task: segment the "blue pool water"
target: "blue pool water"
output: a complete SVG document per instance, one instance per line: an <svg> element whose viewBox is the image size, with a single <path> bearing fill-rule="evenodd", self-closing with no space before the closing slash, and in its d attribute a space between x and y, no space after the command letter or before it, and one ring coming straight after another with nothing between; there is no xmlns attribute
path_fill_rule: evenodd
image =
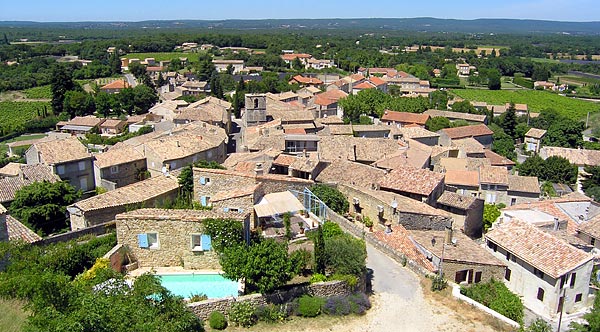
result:
<svg viewBox="0 0 600 332"><path fill-rule="evenodd" d="M218 274L175 274L173 275L159 275L162 285L174 294L188 299L191 295L204 294L208 296L208 298L221 298L229 296L238 297L238 282L227 279Z"/></svg>

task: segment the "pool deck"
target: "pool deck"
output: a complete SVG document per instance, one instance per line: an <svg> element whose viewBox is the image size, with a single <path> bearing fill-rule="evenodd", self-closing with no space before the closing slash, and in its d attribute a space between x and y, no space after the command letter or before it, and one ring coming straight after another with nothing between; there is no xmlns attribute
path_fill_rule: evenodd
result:
<svg viewBox="0 0 600 332"><path fill-rule="evenodd" d="M128 277L134 278L146 273L150 273L158 275L173 274L221 274L224 272L221 270L195 270L185 269L182 267L142 267L128 273Z"/></svg>

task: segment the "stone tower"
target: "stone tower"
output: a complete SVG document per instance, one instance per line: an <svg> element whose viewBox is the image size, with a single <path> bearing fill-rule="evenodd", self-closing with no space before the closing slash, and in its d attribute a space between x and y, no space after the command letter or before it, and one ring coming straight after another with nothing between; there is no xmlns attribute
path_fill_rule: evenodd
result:
<svg viewBox="0 0 600 332"><path fill-rule="evenodd" d="M245 105L244 122L247 126L251 126L266 122L267 98L265 94L245 94Z"/></svg>

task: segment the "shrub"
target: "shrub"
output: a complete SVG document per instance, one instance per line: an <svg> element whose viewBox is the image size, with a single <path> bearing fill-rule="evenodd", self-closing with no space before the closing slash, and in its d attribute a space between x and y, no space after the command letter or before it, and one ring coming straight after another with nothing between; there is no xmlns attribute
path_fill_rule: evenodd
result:
<svg viewBox="0 0 600 332"><path fill-rule="evenodd" d="M299 274L309 269L312 262L312 254L307 250L303 248L291 252L290 259L292 263L292 267L295 273L295 274Z"/></svg>
<svg viewBox="0 0 600 332"><path fill-rule="evenodd" d="M318 316L321 312L322 307L326 301L324 299L317 297L313 297L306 295L299 298L298 305L298 312L299 316L306 317L314 317Z"/></svg>
<svg viewBox="0 0 600 332"><path fill-rule="evenodd" d="M256 311L256 315L259 321L263 321L268 323L272 323L284 321L288 316L288 312L285 305L276 305L270 304L268 305L259 306Z"/></svg>
<svg viewBox="0 0 600 332"><path fill-rule="evenodd" d="M310 279L310 283L314 283L327 281L327 277L325 275L318 273L316 273L312 275Z"/></svg>
<svg viewBox="0 0 600 332"><path fill-rule="evenodd" d="M309 189L330 208L336 212L342 214L348 212L349 204L346 198L343 193L336 189L322 184L317 184Z"/></svg>
<svg viewBox="0 0 600 332"><path fill-rule="evenodd" d="M339 225L331 221L325 221L322 226L323 230L323 237L326 239L331 238L335 236L341 235L344 233L343 232Z"/></svg>
<svg viewBox="0 0 600 332"><path fill-rule="evenodd" d="M352 313L350 300L344 296L332 296L327 299L325 304L323 307L323 312L327 314L332 315L344 316Z"/></svg>
<svg viewBox="0 0 600 332"><path fill-rule="evenodd" d="M466 296L515 321L521 324L523 323L524 307L519 297L513 293L501 282L493 279L487 283L481 283L473 285L467 288L465 287L461 288L461 293Z"/></svg>
<svg viewBox="0 0 600 332"><path fill-rule="evenodd" d="M364 314L367 310L371 308L371 303L367 295L361 292L359 292L349 296L349 297L351 308L352 313L359 314Z"/></svg>
<svg viewBox="0 0 600 332"><path fill-rule="evenodd" d="M343 234L325 240L325 262L326 268L330 270L334 273L356 275L360 275L365 271L366 267L365 263L366 257L366 248L364 240L356 239L348 234Z"/></svg>
<svg viewBox="0 0 600 332"><path fill-rule="evenodd" d="M442 274L442 276L438 275L436 275L432 277L431 291L440 291L446 288L447 286L447 282L444 278Z"/></svg>
<svg viewBox="0 0 600 332"><path fill-rule="evenodd" d="M208 299L208 296L202 293L197 293L199 294L191 294L189 298L189 302L196 302L203 301Z"/></svg>
<svg viewBox="0 0 600 332"><path fill-rule="evenodd" d="M248 302L237 302L233 303L229 311L229 320L239 326L245 327L249 327L255 324L257 319L256 320L255 310L254 306Z"/></svg>
<svg viewBox="0 0 600 332"><path fill-rule="evenodd" d="M213 329L220 330L224 330L227 326L227 320L224 314L218 311L213 311L209 316L209 326Z"/></svg>
<svg viewBox="0 0 600 332"><path fill-rule="evenodd" d="M358 283L358 279L359 278L354 275L340 274L335 274L331 276L330 275L329 280L337 280L344 281L348 284L350 288L354 289L357 285Z"/></svg>

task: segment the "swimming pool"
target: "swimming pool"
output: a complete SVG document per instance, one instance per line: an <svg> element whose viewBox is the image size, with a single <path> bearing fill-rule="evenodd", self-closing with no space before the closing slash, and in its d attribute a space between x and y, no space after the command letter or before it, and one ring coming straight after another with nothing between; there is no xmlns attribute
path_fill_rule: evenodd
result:
<svg viewBox="0 0 600 332"><path fill-rule="evenodd" d="M229 280L218 274L166 274L162 275L157 275L160 277L162 285L174 294L185 298L189 298L193 295L204 294L210 299L215 298L222 298L230 296L237 297L238 295L238 282Z"/></svg>

